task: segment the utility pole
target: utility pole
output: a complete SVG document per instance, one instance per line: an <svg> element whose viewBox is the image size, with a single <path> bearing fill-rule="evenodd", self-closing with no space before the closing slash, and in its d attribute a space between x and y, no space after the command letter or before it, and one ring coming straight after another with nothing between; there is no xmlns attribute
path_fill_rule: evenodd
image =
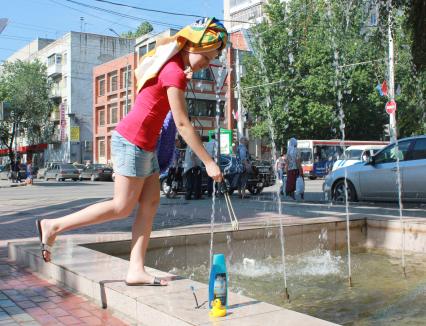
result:
<svg viewBox="0 0 426 326"><path fill-rule="evenodd" d="M388 47L389 45L388 54L389 78L389 88L388 92L390 101L394 101L395 95L395 91L394 68L394 44L391 27L392 23L392 16L390 7L388 17ZM397 138L396 115L396 109L393 113L389 114L390 121L389 125L390 141L395 143Z"/></svg>
<svg viewBox="0 0 426 326"><path fill-rule="evenodd" d="M125 89L126 87L125 94L125 111L124 109L126 116L128 113L128 94L129 76L129 67L128 58L127 60L126 72L126 76Z"/></svg>
<svg viewBox="0 0 426 326"><path fill-rule="evenodd" d="M239 51L237 47L236 52L236 71L237 91L237 97L238 95L237 102L237 112L238 118L237 116L237 121L238 139L242 139L240 138L244 136L244 123L242 111L241 89L241 83L240 85L241 77L240 65L239 56Z"/></svg>

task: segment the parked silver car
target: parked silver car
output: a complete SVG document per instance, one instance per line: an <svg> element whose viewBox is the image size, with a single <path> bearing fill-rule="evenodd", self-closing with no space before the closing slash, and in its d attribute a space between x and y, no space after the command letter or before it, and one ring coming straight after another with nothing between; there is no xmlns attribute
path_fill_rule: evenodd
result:
<svg viewBox="0 0 426 326"><path fill-rule="evenodd" d="M66 179L72 179L73 181L77 181L79 177L79 175L78 171L72 164L68 163L54 163L49 167L48 167L45 173L45 179L46 181L50 179L55 179L58 181L63 181Z"/></svg>
<svg viewBox="0 0 426 326"><path fill-rule="evenodd" d="M323 189L326 199L332 199L333 201L344 202L346 198L345 185L345 169L347 176L347 193L349 201L366 200L375 200L394 201L398 199L397 166L397 157L399 157L400 165L401 194L404 201L426 201L426 135L405 138L398 141L398 151L394 142L380 151L366 162L339 169L332 172L326 177L323 185Z"/></svg>

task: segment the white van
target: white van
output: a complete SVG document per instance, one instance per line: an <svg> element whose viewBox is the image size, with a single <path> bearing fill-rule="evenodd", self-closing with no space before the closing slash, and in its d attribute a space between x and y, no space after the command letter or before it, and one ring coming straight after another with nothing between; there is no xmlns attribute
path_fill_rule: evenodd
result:
<svg viewBox="0 0 426 326"><path fill-rule="evenodd" d="M364 161L363 157L364 158L375 155L378 151L387 145L354 145L348 147L344 152L340 159L333 164L332 171L336 170L343 167L353 165Z"/></svg>

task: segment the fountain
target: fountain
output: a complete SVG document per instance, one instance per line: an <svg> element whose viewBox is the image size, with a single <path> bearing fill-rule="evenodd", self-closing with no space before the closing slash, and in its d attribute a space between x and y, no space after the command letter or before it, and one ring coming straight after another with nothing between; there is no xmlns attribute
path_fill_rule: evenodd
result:
<svg viewBox="0 0 426 326"><path fill-rule="evenodd" d="M206 214L205 224L185 226L174 221L157 225L148 249L147 262L149 272L174 279L168 287L159 289L143 288L128 289L122 283L129 255L129 239L100 235L96 242L90 237L59 241L54 251L55 261L51 264L45 264L40 260L38 243L10 244L10 255L21 263L85 294L145 324L205 325L209 323L206 305L202 304L207 295L206 284L213 251L224 253L229 267L230 297L230 315L223 320L224 326L228 322L241 325L251 323L278 325L289 320L295 323L314 325L328 325L327 321L344 324L360 323L401 325L405 323L422 323L425 319L424 303L426 299L426 258L426 226L421 219L412 218L403 222L403 208L399 195L399 221L361 212L350 220L346 189L345 210L339 215L329 215L330 203L313 207L302 206L313 215L284 218L281 197L276 193L278 219L267 198L261 205L260 199L246 201L235 210L245 212L239 232L230 231L228 220L215 218L221 213L220 201L213 190L213 199L200 210L203 214L211 208L209 225ZM345 138L345 114L342 103L342 60L336 42L332 35L338 115L343 142ZM269 115L272 155L276 159L275 138L271 115ZM216 128L220 121L220 105L219 88L216 84ZM407 268L409 277L401 278L398 272L398 255L401 251L404 274ZM267 95L266 104L271 107L271 82L265 73ZM177 205L163 215L177 219L180 212ZM288 60L291 67L295 60L294 54L288 53ZM396 182L401 193L401 177L398 171ZM350 23L348 5L345 17L347 27ZM220 81L224 69L222 65L217 72ZM260 53L261 69L266 70ZM289 301L288 286L293 294ZM347 278L350 286L345 285Z"/></svg>

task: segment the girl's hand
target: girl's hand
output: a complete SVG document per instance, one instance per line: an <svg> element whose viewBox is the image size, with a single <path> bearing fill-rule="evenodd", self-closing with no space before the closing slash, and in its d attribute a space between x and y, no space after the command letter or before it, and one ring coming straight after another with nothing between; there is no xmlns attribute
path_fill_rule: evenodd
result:
<svg viewBox="0 0 426 326"><path fill-rule="evenodd" d="M206 171L209 177L211 177L214 181L219 182L221 182L223 178L222 174L218 165L213 161L212 161L206 165Z"/></svg>

